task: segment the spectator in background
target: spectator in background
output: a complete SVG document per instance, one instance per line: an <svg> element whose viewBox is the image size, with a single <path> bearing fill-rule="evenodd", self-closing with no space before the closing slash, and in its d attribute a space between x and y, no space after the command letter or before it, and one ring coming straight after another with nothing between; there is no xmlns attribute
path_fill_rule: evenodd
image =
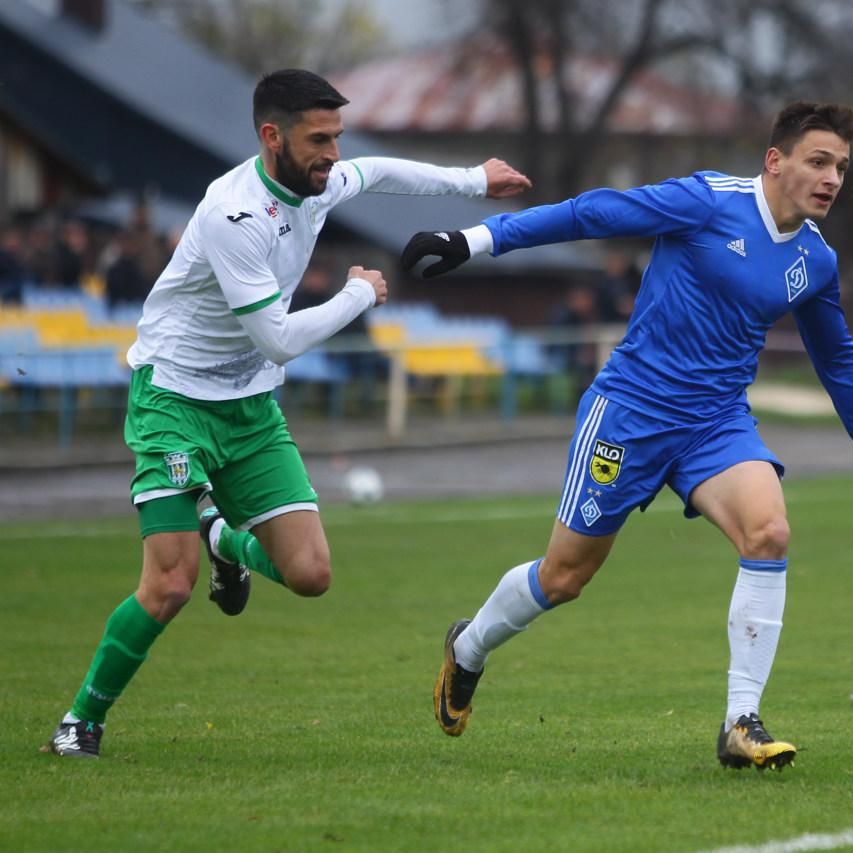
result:
<svg viewBox="0 0 853 853"><path fill-rule="evenodd" d="M48 286L57 286L56 259L55 238L53 228L44 222L39 222L30 227L24 246L24 256L26 265L31 274L31 279L34 284Z"/></svg>
<svg viewBox="0 0 853 853"><path fill-rule="evenodd" d="M88 236L85 226L77 220L69 220L59 225L53 215L33 224L24 243L25 262L31 274L30 278L34 284L51 288L76 288L80 286L84 268L84 257L88 244Z"/></svg>
<svg viewBox="0 0 853 853"><path fill-rule="evenodd" d="M569 286L551 318L551 325L558 328L577 329L594 324L627 324L633 310L640 279L632 257L626 250L614 249L605 255L603 277L594 286L588 283L576 283ZM598 345L593 341L553 346L554 355L564 362L566 371L573 381L573 396L576 403L592 382L600 366L599 361Z"/></svg>
<svg viewBox="0 0 853 853"><path fill-rule="evenodd" d="M551 325L556 328L572 330L581 330L586 326L602 322L600 303L596 290L592 285L584 283L576 283L569 286L565 292L562 301L557 307L552 316ZM581 343L557 344L553 349L554 355L564 361L565 369L572 381L572 401L577 402L595 377L598 367L596 342L590 341Z"/></svg>
<svg viewBox="0 0 853 853"><path fill-rule="evenodd" d="M88 248L88 233L84 225L79 220L71 219L63 222L59 229L59 235L54 247L53 256L52 275L55 284L65 287L80 287L86 263L86 255Z"/></svg>
<svg viewBox="0 0 853 853"><path fill-rule="evenodd" d="M22 288L29 276L23 261L24 245L24 236L21 228L15 226L0 230L0 303L20 303L22 298Z"/></svg>
<svg viewBox="0 0 853 853"><path fill-rule="evenodd" d="M153 224L149 205L145 201L140 201L131 215L128 228L135 232L137 247L137 264L144 277L153 285L167 264L171 254L168 250L168 243L165 236L156 231ZM178 245L176 241L172 248Z"/></svg>
<svg viewBox="0 0 853 853"><path fill-rule="evenodd" d="M639 290L640 278L632 257L627 251L617 249L608 252L605 257L604 266L604 276L597 288L599 303L600 322L609 323L627 323L633 311L636 294Z"/></svg>
<svg viewBox="0 0 853 853"><path fill-rule="evenodd" d="M121 304L141 304L147 296L154 282L145 275L140 262L141 246L140 236L136 228L127 228L120 232L116 241L117 255L107 268L105 276L107 305L111 310Z"/></svg>

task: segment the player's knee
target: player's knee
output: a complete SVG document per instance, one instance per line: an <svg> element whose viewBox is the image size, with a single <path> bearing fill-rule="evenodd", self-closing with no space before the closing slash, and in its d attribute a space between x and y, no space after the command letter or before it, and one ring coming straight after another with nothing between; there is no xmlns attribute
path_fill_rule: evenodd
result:
<svg viewBox="0 0 853 853"><path fill-rule="evenodd" d="M164 598L168 608L176 612L182 608L191 598L193 587L188 578L179 576L171 579L164 592Z"/></svg>
<svg viewBox="0 0 853 853"><path fill-rule="evenodd" d="M331 566L328 554L314 554L295 561L282 572L282 574L289 589L297 595L308 597L316 597L325 593L331 585Z"/></svg>
<svg viewBox="0 0 853 853"><path fill-rule="evenodd" d="M329 567L318 567L311 570L294 573L287 579L287 586L297 595L308 597L316 597L322 595L329 589L331 582L331 572Z"/></svg>
<svg viewBox="0 0 853 853"><path fill-rule="evenodd" d="M556 605L576 600L581 594L586 584L591 579L591 573L576 566L564 563L549 564L544 562L540 574L540 582L544 594L552 605Z"/></svg>
<svg viewBox="0 0 853 853"><path fill-rule="evenodd" d="M190 600L197 575L197 564L186 564L179 562L167 567L161 567L161 571L144 574L139 589L140 600L149 612L155 615L158 620L165 623L172 619Z"/></svg>
<svg viewBox="0 0 853 853"><path fill-rule="evenodd" d="M787 552L790 538L790 529L787 521L784 516L779 515L767 520L761 524L747 531L743 555L750 559L782 559Z"/></svg>
<svg viewBox="0 0 853 853"><path fill-rule="evenodd" d="M567 574L557 579L546 594L551 604L553 605L565 603L576 600L580 596L585 585L575 574Z"/></svg>

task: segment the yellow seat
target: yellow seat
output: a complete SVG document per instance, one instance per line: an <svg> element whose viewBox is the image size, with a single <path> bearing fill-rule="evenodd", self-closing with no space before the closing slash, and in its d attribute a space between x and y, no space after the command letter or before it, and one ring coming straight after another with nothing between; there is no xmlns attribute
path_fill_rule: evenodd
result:
<svg viewBox="0 0 853 853"><path fill-rule="evenodd" d="M406 340L406 329L402 323L379 323L371 325L369 333L372 342L379 348L392 348L400 346Z"/></svg>
<svg viewBox="0 0 853 853"><path fill-rule="evenodd" d="M403 366L407 373L424 376L497 376L503 373L501 366L484 355L478 345L455 342L451 344L442 344L406 347L403 351Z"/></svg>
<svg viewBox="0 0 853 853"><path fill-rule="evenodd" d="M136 327L114 324L105 324L96 326L90 326L87 333L89 343L102 346L112 345L124 350L128 349L136 338Z"/></svg>
<svg viewBox="0 0 853 853"><path fill-rule="evenodd" d="M67 309L69 310L34 311L35 325L41 344L46 347L81 346L88 344L88 320L83 309Z"/></svg>
<svg viewBox="0 0 853 853"><path fill-rule="evenodd" d="M24 308L16 306L0 306L0 329L8 328L17 329L34 327L33 321L28 310Z"/></svg>

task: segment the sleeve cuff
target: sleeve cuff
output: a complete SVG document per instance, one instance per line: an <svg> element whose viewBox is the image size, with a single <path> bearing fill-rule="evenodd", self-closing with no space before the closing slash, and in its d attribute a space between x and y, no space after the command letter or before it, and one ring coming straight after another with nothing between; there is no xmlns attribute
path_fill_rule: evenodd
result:
<svg viewBox="0 0 853 853"><path fill-rule="evenodd" d="M359 278L352 278L347 281L344 290L358 290L363 296L367 303L364 310L374 307L376 299L376 292L373 286L367 280Z"/></svg>
<svg viewBox="0 0 853 853"><path fill-rule="evenodd" d="M494 247L493 238L491 232L486 225L481 224L471 228L465 229L461 232L465 237L468 244L470 253L472 257L479 254L492 254Z"/></svg>
<svg viewBox="0 0 853 853"><path fill-rule="evenodd" d="M474 193L475 197L484 197L487 195L488 187L488 178L485 169L482 165L479 165L470 169L474 185Z"/></svg>

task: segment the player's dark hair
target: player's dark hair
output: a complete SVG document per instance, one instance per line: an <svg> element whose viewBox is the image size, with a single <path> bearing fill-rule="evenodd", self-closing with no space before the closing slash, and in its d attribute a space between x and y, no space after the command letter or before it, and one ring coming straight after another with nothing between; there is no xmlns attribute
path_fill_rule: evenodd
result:
<svg viewBox="0 0 853 853"><path fill-rule="evenodd" d="M772 128L768 147L775 147L788 156L796 144L807 132L814 130L828 131L837 135L849 143L853 140L853 109L837 104L829 104L801 101L797 101L787 106L777 115Z"/></svg>
<svg viewBox="0 0 853 853"><path fill-rule="evenodd" d="M337 109L349 103L330 83L323 78L309 71L301 69L283 69L262 76L255 89L253 99L253 119L257 132L265 122L274 122L283 128L287 128L298 122L303 111L311 109Z"/></svg>

